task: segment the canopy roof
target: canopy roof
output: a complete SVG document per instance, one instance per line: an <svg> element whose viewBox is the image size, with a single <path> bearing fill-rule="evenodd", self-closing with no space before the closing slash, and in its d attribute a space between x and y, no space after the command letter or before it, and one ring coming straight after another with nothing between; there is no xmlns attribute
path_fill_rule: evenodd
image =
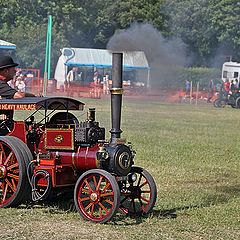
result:
<svg viewBox="0 0 240 240"><path fill-rule="evenodd" d="M16 45L3 40L0 40L0 49L16 49Z"/></svg>
<svg viewBox="0 0 240 240"><path fill-rule="evenodd" d="M53 110L83 110L85 104L75 99L64 97L24 97L26 98L10 99L0 99L0 110L36 110L40 109Z"/></svg>
<svg viewBox="0 0 240 240"><path fill-rule="evenodd" d="M112 52L108 50L102 49L77 48L64 48L60 51L62 51L62 55L65 59L65 65L68 66L75 67L73 66L79 67L83 66L87 67L106 68L111 68L112 66ZM144 52L140 51L130 51L128 52L122 52L123 54L123 67L125 70L130 69L149 69L149 66L145 55Z"/></svg>

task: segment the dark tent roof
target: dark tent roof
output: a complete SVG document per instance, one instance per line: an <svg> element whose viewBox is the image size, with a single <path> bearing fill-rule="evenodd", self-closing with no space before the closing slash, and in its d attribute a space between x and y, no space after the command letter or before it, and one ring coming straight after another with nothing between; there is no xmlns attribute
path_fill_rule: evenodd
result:
<svg viewBox="0 0 240 240"><path fill-rule="evenodd" d="M43 109L54 110L52 109L63 110L67 109L70 110L83 110L83 108L85 104L77 100L71 98L63 97L24 97L26 98L10 99L0 99L0 110L35 110L43 108Z"/></svg>

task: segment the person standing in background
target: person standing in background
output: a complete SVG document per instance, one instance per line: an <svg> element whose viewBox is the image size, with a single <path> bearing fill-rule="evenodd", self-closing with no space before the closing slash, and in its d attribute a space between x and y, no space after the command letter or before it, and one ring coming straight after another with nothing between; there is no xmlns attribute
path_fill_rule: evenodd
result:
<svg viewBox="0 0 240 240"><path fill-rule="evenodd" d="M190 90L191 86L190 81L186 80L185 81L185 92L186 96L190 96Z"/></svg>
<svg viewBox="0 0 240 240"><path fill-rule="evenodd" d="M236 89L235 87L234 80L231 80L230 86L230 90L231 94L234 94Z"/></svg>
<svg viewBox="0 0 240 240"><path fill-rule="evenodd" d="M226 79L225 83L224 81L224 88L226 92L229 92L230 90L230 84L229 79Z"/></svg>
<svg viewBox="0 0 240 240"><path fill-rule="evenodd" d="M72 86L72 82L73 83L79 80L78 69L77 67L73 67L72 70L69 71L67 75L67 78L65 82L65 90L69 96L73 96L74 92L74 87Z"/></svg>
<svg viewBox="0 0 240 240"><path fill-rule="evenodd" d="M239 90L237 89L239 89L239 83L237 77L235 80L235 89Z"/></svg>
<svg viewBox="0 0 240 240"><path fill-rule="evenodd" d="M209 103L212 101L210 101L214 94L214 83L212 79L209 81L208 88L208 95L207 102Z"/></svg>
<svg viewBox="0 0 240 240"><path fill-rule="evenodd" d="M16 81L15 85L18 91L21 92L25 92L26 90L26 85L24 79L22 77L18 77L16 80Z"/></svg>

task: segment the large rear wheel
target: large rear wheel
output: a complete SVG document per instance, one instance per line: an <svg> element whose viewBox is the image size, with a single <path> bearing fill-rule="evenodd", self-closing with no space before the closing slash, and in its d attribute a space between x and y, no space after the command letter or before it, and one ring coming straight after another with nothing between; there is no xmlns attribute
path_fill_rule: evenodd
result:
<svg viewBox="0 0 240 240"><path fill-rule="evenodd" d="M20 148L21 144L21 140L16 138L12 137L5 136L7 137L0 137L0 207L10 207L17 206L29 198L30 186L28 182L26 170L26 165L28 161L27 157L22 152Z"/></svg>
<svg viewBox="0 0 240 240"><path fill-rule="evenodd" d="M130 174L131 176L128 181L122 184L121 191L120 210L126 214L133 216L136 216L148 214L153 208L155 204L157 196L157 190L155 182L152 176L147 171L142 168L138 167L132 167Z"/></svg>
<svg viewBox="0 0 240 240"><path fill-rule="evenodd" d="M104 170L98 169L93 169L95 170L90 170L81 175L78 180L75 186L74 195L74 201L77 209L80 214L84 219L99 223L104 223L110 220L115 214L118 211L120 198L120 193L118 185L115 178L111 174Z"/></svg>

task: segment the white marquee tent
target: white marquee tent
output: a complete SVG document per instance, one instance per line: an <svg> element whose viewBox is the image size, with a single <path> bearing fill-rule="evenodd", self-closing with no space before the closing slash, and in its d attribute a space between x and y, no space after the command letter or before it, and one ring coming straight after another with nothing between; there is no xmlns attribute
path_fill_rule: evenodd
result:
<svg viewBox="0 0 240 240"><path fill-rule="evenodd" d="M16 49L16 45L6 41L0 39L0 49L6 49L7 50Z"/></svg>
<svg viewBox="0 0 240 240"><path fill-rule="evenodd" d="M54 77L57 81L57 86L59 87L64 84L68 70L68 67L83 67L102 68L106 69L112 67L112 52L108 50L102 49L77 48L76 48L63 48L61 50L62 54L59 58L55 71L55 75ZM123 52L123 70L147 70L147 86L149 83L149 73L150 69L144 52L140 51L134 51L130 52Z"/></svg>

